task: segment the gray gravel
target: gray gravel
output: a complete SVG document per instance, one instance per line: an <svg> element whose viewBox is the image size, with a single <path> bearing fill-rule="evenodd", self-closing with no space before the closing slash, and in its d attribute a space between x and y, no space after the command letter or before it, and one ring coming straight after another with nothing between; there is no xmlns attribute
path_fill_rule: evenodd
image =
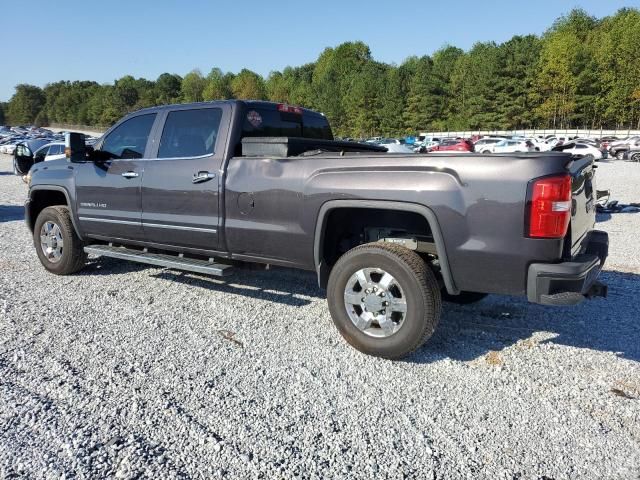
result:
<svg viewBox="0 0 640 480"><path fill-rule="evenodd" d="M603 277L610 287L610 297L571 308L544 308L519 299L494 295L474 306L445 306L440 328L432 340L406 361L394 362L364 356L346 345L331 324L327 305L313 275L289 270L257 271L243 270L226 282L202 276L105 259L93 260L84 272L70 277L53 277L41 268L22 220L25 185L10 173L10 162L3 156L0 165L0 478L320 478L617 478L640 478L640 238L640 214L615 214L598 224L611 234L611 260ZM640 166L617 162L600 165L599 188L612 188L614 199L640 201Z"/></svg>

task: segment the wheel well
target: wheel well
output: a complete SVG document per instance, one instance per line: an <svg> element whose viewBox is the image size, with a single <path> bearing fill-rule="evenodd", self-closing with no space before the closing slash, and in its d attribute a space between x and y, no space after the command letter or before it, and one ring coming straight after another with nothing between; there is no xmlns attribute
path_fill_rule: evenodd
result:
<svg viewBox="0 0 640 480"><path fill-rule="evenodd" d="M55 190L37 190L32 193L29 205L29 225L33 226L38 216L43 209L50 206L61 205L68 205L67 198L63 192Z"/></svg>
<svg viewBox="0 0 640 480"><path fill-rule="evenodd" d="M422 242L430 243L434 242L431 228L426 218L416 212L375 208L349 208L332 209L327 215L324 224L324 230L319 252L319 258L326 273L321 280L321 287L325 287L328 273L340 256L358 245L377 241L384 238L414 238ZM432 260L436 256L427 254L420 254L427 260Z"/></svg>

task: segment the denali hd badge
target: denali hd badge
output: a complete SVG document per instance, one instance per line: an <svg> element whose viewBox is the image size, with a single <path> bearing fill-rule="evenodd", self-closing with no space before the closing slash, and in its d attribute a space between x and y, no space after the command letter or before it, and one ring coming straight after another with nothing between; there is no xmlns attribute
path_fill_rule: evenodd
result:
<svg viewBox="0 0 640 480"><path fill-rule="evenodd" d="M107 204L105 203L85 202L81 202L80 205L81 207L94 208L107 208Z"/></svg>

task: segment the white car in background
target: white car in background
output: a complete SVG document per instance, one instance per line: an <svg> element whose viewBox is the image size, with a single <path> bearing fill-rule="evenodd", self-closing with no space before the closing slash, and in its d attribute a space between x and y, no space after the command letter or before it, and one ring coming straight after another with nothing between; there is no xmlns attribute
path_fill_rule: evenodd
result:
<svg viewBox="0 0 640 480"><path fill-rule="evenodd" d="M571 140L567 137L563 136L559 137L551 137L546 139L546 143L552 147L550 148L552 148L559 144L565 143L570 141Z"/></svg>
<svg viewBox="0 0 640 480"><path fill-rule="evenodd" d="M414 153L414 151L405 144L396 139L384 139L377 142L379 145L387 148L387 153Z"/></svg>
<svg viewBox="0 0 640 480"><path fill-rule="evenodd" d="M603 157L602 153L599 149L592 145L584 143L569 142L554 148L554 150L569 153L575 155L592 155L595 160L599 160Z"/></svg>
<svg viewBox="0 0 640 480"><path fill-rule="evenodd" d="M441 143L434 141L428 141L424 140L426 141L414 143L414 147L413 150L415 153L425 153L431 148L439 145Z"/></svg>
<svg viewBox="0 0 640 480"><path fill-rule="evenodd" d="M535 151L534 145L531 141L522 139L502 139L501 141L491 145L487 145L482 148L481 153L487 153L488 150L492 153L518 153L531 152Z"/></svg>
<svg viewBox="0 0 640 480"><path fill-rule="evenodd" d="M552 145L540 139L536 138L524 138L523 140L527 141L527 140L531 142L533 144L534 148L535 151L542 152L550 151L552 149Z"/></svg>
<svg viewBox="0 0 640 480"><path fill-rule="evenodd" d="M504 138L492 137L485 137L481 138L474 143L475 151L481 153L492 153L491 147L504 140Z"/></svg>
<svg viewBox="0 0 640 480"><path fill-rule="evenodd" d="M42 161L48 161L62 159L66 158L65 151L65 144L62 142L54 142L41 146L34 154L34 163L38 163Z"/></svg>
<svg viewBox="0 0 640 480"><path fill-rule="evenodd" d="M0 153L4 153L6 154L13 155L14 152L16 148L16 145L22 141L24 140L22 139L18 140L12 141L1 146L0 147Z"/></svg>

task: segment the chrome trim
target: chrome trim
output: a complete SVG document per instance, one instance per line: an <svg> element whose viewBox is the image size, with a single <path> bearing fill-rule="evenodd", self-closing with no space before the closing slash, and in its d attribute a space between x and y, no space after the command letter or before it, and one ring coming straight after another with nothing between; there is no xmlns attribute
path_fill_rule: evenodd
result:
<svg viewBox="0 0 640 480"><path fill-rule="evenodd" d="M144 228L145 227L161 228L181 230L190 231L194 231L212 233L217 233L217 229L213 229L197 227L191 227L174 225L160 224L143 222L142 224Z"/></svg>
<svg viewBox="0 0 640 480"><path fill-rule="evenodd" d="M217 233L217 229L213 229L197 227L192 227L173 225L129 221L110 219L105 218L85 217L80 216L78 220L85 221L92 221L105 223L109 223L131 225L136 225L146 227L160 228L180 230L187 231L192 231L210 233Z"/></svg>
<svg viewBox="0 0 640 480"><path fill-rule="evenodd" d="M162 161L167 160L193 160L204 159L206 158L215 156L215 150L214 152L201 155L197 156L175 157L162 157L156 156L155 158L151 158L148 160L158 160Z"/></svg>
<svg viewBox="0 0 640 480"><path fill-rule="evenodd" d="M86 217L80 216L78 217L80 221L90 221L106 223L122 224L131 225L136 225L140 226L141 222L128 221L111 219L104 218Z"/></svg>

